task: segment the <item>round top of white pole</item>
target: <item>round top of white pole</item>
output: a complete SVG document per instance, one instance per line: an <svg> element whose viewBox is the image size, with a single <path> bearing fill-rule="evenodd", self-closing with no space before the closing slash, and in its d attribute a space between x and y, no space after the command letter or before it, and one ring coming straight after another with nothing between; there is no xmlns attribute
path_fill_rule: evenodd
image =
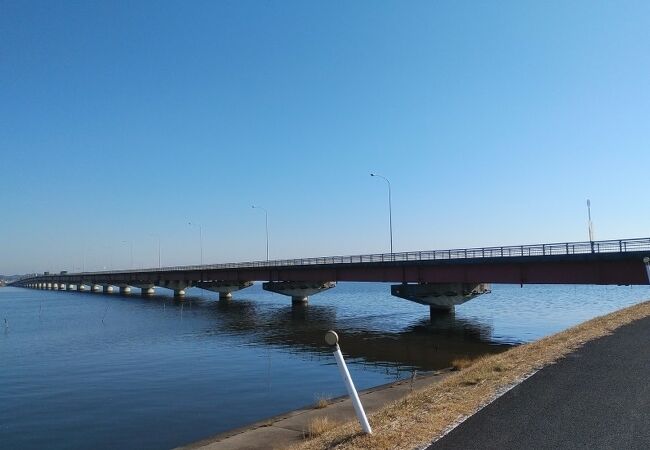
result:
<svg viewBox="0 0 650 450"><path fill-rule="evenodd" d="M339 340L339 338L336 332L332 330L329 330L325 335L325 340L328 345L333 346L337 345Z"/></svg>

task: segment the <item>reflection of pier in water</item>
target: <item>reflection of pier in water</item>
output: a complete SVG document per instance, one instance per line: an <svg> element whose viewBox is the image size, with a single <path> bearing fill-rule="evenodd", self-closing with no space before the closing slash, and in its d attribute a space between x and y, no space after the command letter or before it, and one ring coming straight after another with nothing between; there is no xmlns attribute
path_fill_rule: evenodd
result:
<svg viewBox="0 0 650 450"><path fill-rule="evenodd" d="M491 328L487 325L464 319L457 319L453 314L439 317L432 320L424 319L399 331L384 331L375 329L355 318L336 319L336 307L317 305L295 305L278 308L267 308L262 304L246 300L207 302L194 298L196 307L208 309L215 322L214 334L225 333L244 336L258 344L280 347L295 353L307 353L319 355L330 355L331 349L324 343L324 333L330 329L336 329L341 336L341 345L344 352L349 358L358 359L368 363L405 369L415 368L423 370L434 370L449 367L454 359L461 357L473 357L505 351L512 346L491 341Z"/></svg>

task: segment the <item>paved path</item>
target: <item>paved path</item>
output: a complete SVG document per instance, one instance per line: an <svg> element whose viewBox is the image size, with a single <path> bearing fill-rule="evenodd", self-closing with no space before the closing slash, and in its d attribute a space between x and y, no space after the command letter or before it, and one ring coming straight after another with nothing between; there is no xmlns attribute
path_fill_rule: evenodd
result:
<svg viewBox="0 0 650 450"><path fill-rule="evenodd" d="M589 343L584 347L556 364L545 368L470 418L443 438L428 448L432 450L458 449L650 449L650 317L618 329L614 334Z"/></svg>

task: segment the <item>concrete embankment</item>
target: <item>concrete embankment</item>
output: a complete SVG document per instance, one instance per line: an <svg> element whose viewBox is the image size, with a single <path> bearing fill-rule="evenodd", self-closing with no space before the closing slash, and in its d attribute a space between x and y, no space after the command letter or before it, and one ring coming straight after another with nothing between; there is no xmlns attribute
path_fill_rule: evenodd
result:
<svg viewBox="0 0 650 450"><path fill-rule="evenodd" d="M350 422L296 445L296 449L306 450L330 448L361 449L410 449L426 447L484 408L489 408L493 402L530 377L534 378L541 371L571 354L579 361L582 354L576 351L590 342L612 334L621 336L631 350L622 357L616 351L603 354L602 368L597 373L598 383L593 385L601 390L616 386L611 392L611 401L616 405L616 392L623 393L628 383L618 384L620 372L631 366L638 377L632 382L633 394L620 396L632 401L610 410L606 404L599 404L600 409L593 417L600 417L604 422L581 427L582 431L592 426L599 433L606 433L609 421L616 421L616 411L626 411L633 418L628 424L625 414L614 431L622 437L619 441L585 438L584 442L600 443L597 448L611 444L608 448L650 448L647 423L649 412L647 383L641 374L648 373L647 333L650 302L647 301L592 320L541 340L514 348L500 354L481 358L462 370L437 383L424 388L384 407L368 416L374 431L372 435L360 435L358 423ZM593 401L589 410L582 409L580 400L572 396L575 409L555 408L539 410L522 415L519 420L520 431L507 430L510 424L502 421L496 431L488 424L484 424L476 438L466 435L469 440L459 440L460 445L450 445L449 448L501 448L489 446L489 442L499 430L514 437L509 440L510 448L519 448L516 435L523 436L527 431L521 420L543 420L545 415L558 415L555 426L564 426L562 436L570 434L571 425L582 415L592 414L593 402L598 402L598 391L590 394ZM623 326L635 323L639 330L645 330L644 338L635 337ZM597 363L584 365L577 373L578 379L575 384L579 384L581 371L597 370ZM567 439L564 448L592 448ZM549 448L541 438L533 444L527 441L534 448ZM539 426L549 435L556 433L555 428ZM546 384L542 391L552 391L555 386ZM444 437L438 445L446 445ZM460 427L457 433L462 434Z"/></svg>
<svg viewBox="0 0 650 450"><path fill-rule="evenodd" d="M244 427L219 434L198 442L178 448L185 450L195 449L210 450L279 449L286 448L304 441L311 434L318 433L355 419L354 410L350 400L346 396L327 401L327 406L321 407L312 406L282 414ZM360 398L368 415L395 401L403 398L407 395L441 381L450 374L449 370L434 372L416 375L414 378L371 388L360 392Z"/></svg>

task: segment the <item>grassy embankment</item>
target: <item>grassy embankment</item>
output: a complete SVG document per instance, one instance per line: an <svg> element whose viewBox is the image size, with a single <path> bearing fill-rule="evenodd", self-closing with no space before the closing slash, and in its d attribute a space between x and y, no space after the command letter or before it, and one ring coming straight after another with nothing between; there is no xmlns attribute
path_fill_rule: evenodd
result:
<svg viewBox="0 0 650 450"><path fill-rule="evenodd" d="M500 354L483 357L473 361L458 361L454 364L458 372L441 382L411 393L401 400L388 405L368 417L374 431L372 435L362 435L358 423L353 422L337 425L331 422L327 424L314 424L316 429L305 434L313 437L293 448L303 450L331 448L342 449L410 449L421 447L439 437L452 427L490 402L501 393L545 366L553 363L579 348L587 342L612 333L616 329L633 321L650 315L650 300L591 320L556 334L531 343L519 346Z"/></svg>

